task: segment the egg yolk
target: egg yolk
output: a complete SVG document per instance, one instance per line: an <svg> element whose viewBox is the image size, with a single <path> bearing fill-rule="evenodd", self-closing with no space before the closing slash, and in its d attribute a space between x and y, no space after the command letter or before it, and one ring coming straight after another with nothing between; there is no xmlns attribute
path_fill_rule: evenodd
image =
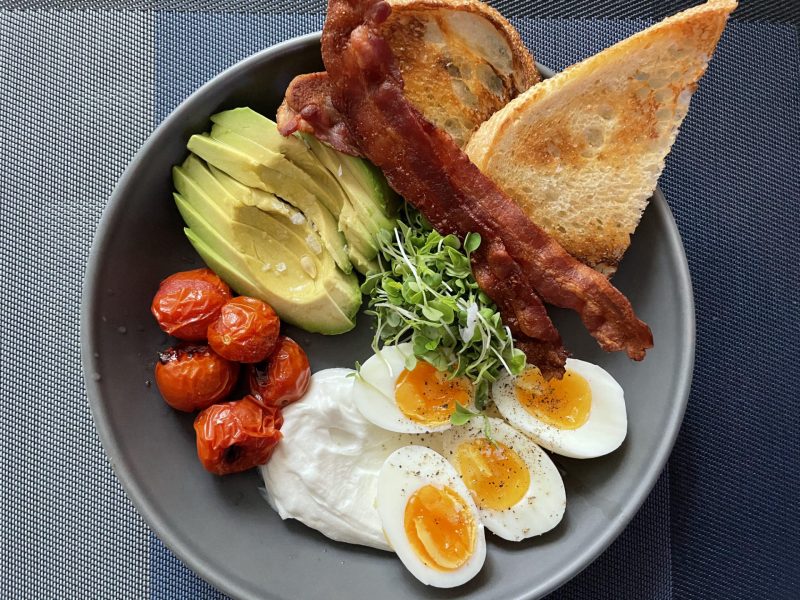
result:
<svg viewBox="0 0 800 600"><path fill-rule="evenodd" d="M505 510L515 505L524 497L530 486L530 474L526 464L514 450L500 443L493 444L486 439L482 438L463 443L456 450L456 467L464 482L473 495L477 505L481 508L493 510Z"/></svg>
<svg viewBox="0 0 800 600"><path fill-rule="evenodd" d="M457 569L466 563L474 551L477 527L472 514L463 498L451 488L446 486L441 488L430 485L425 485L413 493L406 505L404 516L404 527L408 541L419 558L427 565L435 569L447 571Z"/></svg>
<svg viewBox="0 0 800 600"><path fill-rule="evenodd" d="M397 380L395 391L396 404L402 413L411 420L417 423L430 426L438 426L448 422L457 402L465 406L469 404L471 397L471 384L464 378L459 377L450 379L448 374L440 371L425 361L420 360L412 371L404 369Z"/></svg>
<svg viewBox="0 0 800 600"><path fill-rule="evenodd" d="M561 429L577 429L586 423L590 414L592 399L591 389L587 381L577 373L567 370L562 379L545 380L538 369L534 368L525 371L516 381L515 394L518 401L534 417L554 427Z"/></svg>

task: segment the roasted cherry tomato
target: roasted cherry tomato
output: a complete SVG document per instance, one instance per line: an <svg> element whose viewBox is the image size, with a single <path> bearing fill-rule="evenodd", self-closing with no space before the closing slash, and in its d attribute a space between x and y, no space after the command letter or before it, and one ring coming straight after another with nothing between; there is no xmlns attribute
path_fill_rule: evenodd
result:
<svg viewBox="0 0 800 600"><path fill-rule="evenodd" d="M266 363L249 366L249 381L251 392L257 401L266 406L283 407L301 398L309 387L311 371L307 355L299 345L291 339L285 336L280 336L275 350Z"/></svg>
<svg viewBox="0 0 800 600"><path fill-rule="evenodd" d="M283 422L280 410L274 407L264 407L255 402L251 396L246 396L241 400L212 405L200 413L195 420L194 427L196 432L198 457L205 468L212 473L222 475L246 470L258 465L265 464L269 459L275 446L280 440L282 436L279 430Z"/></svg>
<svg viewBox="0 0 800 600"><path fill-rule="evenodd" d="M229 301L221 309L218 317L208 328L207 335L210 346L219 354L227 359L245 363L256 363L264 360L273 352L280 330L280 319L269 305L255 298L240 296Z"/></svg>
<svg viewBox="0 0 800 600"><path fill-rule="evenodd" d="M216 320L222 307L232 296L230 289L219 277L210 270L205 268L177 273L163 280L152 302L151 310L162 330L177 338L188 341L205 341L207 333L208 326Z"/></svg>
<svg viewBox="0 0 800 600"><path fill-rule="evenodd" d="M175 409L187 412L204 409L214 403L224 399L230 394L237 381L240 365L222 358L207 346L184 343L160 353L160 359L155 368L155 380L161 394L166 402Z"/></svg>

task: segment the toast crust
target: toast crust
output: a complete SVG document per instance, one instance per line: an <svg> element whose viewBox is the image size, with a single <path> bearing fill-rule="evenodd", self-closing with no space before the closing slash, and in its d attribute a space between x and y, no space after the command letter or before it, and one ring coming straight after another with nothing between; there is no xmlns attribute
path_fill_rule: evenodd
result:
<svg viewBox="0 0 800 600"><path fill-rule="evenodd" d="M657 183L667 155L689 107L690 98L707 67L729 15L737 5L736 0L713 0L675 15L534 86L485 121L472 136L465 150L473 162L499 185L521 208L574 256L609 276L614 273Z"/></svg>

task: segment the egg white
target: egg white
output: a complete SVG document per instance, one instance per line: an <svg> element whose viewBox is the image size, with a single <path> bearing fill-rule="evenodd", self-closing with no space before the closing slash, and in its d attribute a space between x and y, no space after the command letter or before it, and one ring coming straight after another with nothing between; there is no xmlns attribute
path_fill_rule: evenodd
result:
<svg viewBox="0 0 800 600"><path fill-rule="evenodd" d="M489 530L506 540L518 541L539 535L551 530L562 520L566 505L566 497L564 485L558 470L548 455L530 439L500 419L489 418L490 433L493 440L506 446L516 452L528 468L531 483L524 496L514 506L501 510L478 507L481 520ZM443 455L456 467L456 450L462 443L485 437L483 419L474 419L463 426L455 427L443 434Z"/></svg>
<svg viewBox="0 0 800 600"><path fill-rule="evenodd" d="M353 390L356 406L363 416L373 424L386 430L401 433L423 433L444 431L452 427L449 422L436 426L428 426L415 422L403 414L395 402L395 391L397 380L405 368L406 359L414 355L411 343L405 343L397 346L386 346L367 360L361 367Z"/></svg>
<svg viewBox="0 0 800 600"><path fill-rule="evenodd" d="M574 429L560 429L541 421L528 412L517 400L515 392L515 378L506 374L497 380L492 387L492 398L503 417L513 426L527 435L544 448L561 455L576 458L592 458L607 454L617 449L625 439L627 431L627 419L623 389L607 371L594 364L570 358L566 362L566 368L583 377L590 386L592 398L589 417L581 427Z"/></svg>
<svg viewBox="0 0 800 600"><path fill-rule="evenodd" d="M441 454L422 446L406 446L395 451L386 460L379 473L378 482L377 508L386 537L406 568L424 584L442 588L449 588L461 585L473 578L483 566L486 554L485 532L478 510L468 490L454 469ZM406 535L404 523L406 505L413 494L425 485L433 485L440 488L448 486L460 496L472 514L476 529L474 552L460 568L450 571L443 571L427 566L412 548Z"/></svg>

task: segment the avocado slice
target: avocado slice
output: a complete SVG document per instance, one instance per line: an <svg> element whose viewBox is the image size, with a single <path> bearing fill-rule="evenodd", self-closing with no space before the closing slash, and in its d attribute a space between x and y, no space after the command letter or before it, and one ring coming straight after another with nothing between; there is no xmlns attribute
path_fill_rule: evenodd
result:
<svg viewBox="0 0 800 600"><path fill-rule="evenodd" d="M328 209L320 203L314 195L305 188L295 179L277 168L285 159L276 153L281 159L270 163L270 157L263 153L258 157L253 156L206 134L192 136L187 145L188 149L210 164L225 172L245 185L278 195L301 211L311 221L318 232L324 245L338 266L346 273L352 272L352 265L347 257L344 237L338 230L336 220Z"/></svg>
<svg viewBox="0 0 800 600"><path fill-rule="evenodd" d="M325 192L322 188L307 171L299 167L281 153L237 132L216 124L211 129L210 136L214 139L231 146L244 153L248 154L262 163L270 165L292 179L310 193L328 209L336 220L337 219L346 200L343 195L339 196Z"/></svg>
<svg viewBox="0 0 800 600"><path fill-rule="evenodd" d="M218 230L231 223L256 228L256 236L265 242L254 249L242 249L258 256L263 251L262 246L272 244L269 254L264 260L270 267L281 261L287 270L303 270L313 279L330 272L337 272L336 266L321 242L320 238L300 212L271 194L244 186L224 173L205 164L194 155L190 155L182 166L173 168L173 178L178 192L188 200L207 222L213 223ZM357 281L354 276L343 280L338 277L328 277L325 282L326 288L333 301L343 306L352 306L354 299L353 282ZM227 237L234 244L249 237L237 238L235 232L222 230L223 237ZM275 260L276 248L281 250L280 257Z"/></svg>
<svg viewBox="0 0 800 600"><path fill-rule="evenodd" d="M313 268L320 269L334 268L327 252L322 245L318 234L300 212L271 194L245 186L214 167L207 169L212 175L218 188L208 181L208 189L217 190L218 196L229 203L252 206L271 214L282 226L291 239L281 238L283 243L296 248L305 248L310 258L316 263ZM341 289L337 286L333 286L328 290L334 300L346 305L352 302L352 290L348 288ZM307 258L304 264L311 266Z"/></svg>
<svg viewBox="0 0 800 600"><path fill-rule="evenodd" d="M393 216L396 211L397 199L382 173L373 165L366 160L341 153L325 145L309 134L301 133L301 137L308 145L312 152L329 171L334 174L348 195L357 215L363 220L369 231L376 233L381 229L391 229L393 225Z"/></svg>
<svg viewBox="0 0 800 600"><path fill-rule="evenodd" d="M278 130L275 122L247 107L225 111L214 115L210 118L214 124L211 137L217 137L217 132L228 132L235 133L273 152L281 154L303 172L302 179L303 185L320 198L337 218L348 199L344 191L333 176L319 161L299 136L295 135L284 137Z"/></svg>
<svg viewBox="0 0 800 600"><path fill-rule="evenodd" d="M329 200L328 206L334 216L338 216L338 228L344 235L348 245L348 257L358 271L366 274L377 267L377 263L373 260L377 253L378 244L374 234L377 225L366 226L352 204L349 196L342 187L337 177L326 168L314 154L304 140L297 134L284 137L278 130L275 122L249 108L237 108L212 115L211 120L215 123L211 133L212 137L231 143L242 142L236 135L243 137L269 151L280 152L306 174L303 183L320 198ZM255 152L252 148L242 144L242 151Z"/></svg>
<svg viewBox="0 0 800 600"><path fill-rule="evenodd" d="M275 293L276 285L281 283L258 269L253 259L238 253L185 202L178 194L176 201L185 221L192 226L184 229L185 234L195 249L208 266L232 287L237 293L259 298L270 304L284 321L302 328L310 332L332 335L347 332L355 326L355 314L349 315L331 300L329 296L318 289L305 290L294 293L291 299Z"/></svg>
<svg viewBox="0 0 800 600"><path fill-rule="evenodd" d="M289 215L298 213L273 196L259 192L274 200L271 213L238 201L198 158L191 155L183 166L174 168L174 180L178 192L175 196L176 203L191 232L186 234L204 260L238 291L261 298L270 303L282 319L311 331L325 333L339 333L351 329L361 301L358 281L354 274L347 275L339 270L307 222L295 224ZM236 186L245 187L221 173ZM318 241L308 244L309 235Z"/></svg>
<svg viewBox="0 0 800 600"><path fill-rule="evenodd" d="M351 205L347 204L343 210L339 220L339 227L348 241L348 256L352 259L353 252L372 258L377 255L378 247L378 241L375 235L369 231L368 227L365 223L357 214Z"/></svg>
<svg viewBox="0 0 800 600"><path fill-rule="evenodd" d="M361 252L354 248L348 248L348 255L355 269L360 273L366 276L378 272L380 266L378 262L376 254L370 257L361 253Z"/></svg>

